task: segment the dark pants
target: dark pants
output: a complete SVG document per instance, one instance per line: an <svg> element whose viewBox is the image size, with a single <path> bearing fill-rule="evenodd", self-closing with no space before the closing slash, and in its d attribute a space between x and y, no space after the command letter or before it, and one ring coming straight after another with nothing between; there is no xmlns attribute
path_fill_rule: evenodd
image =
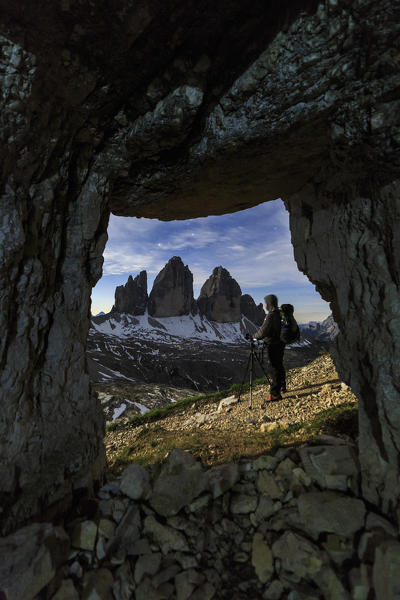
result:
<svg viewBox="0 0 400 600"><path fill-rule="evenodd" d="M286 386L285 370L283 364L283 358L285 346L284 342L279 342L274 344L269 344L267 348L268 350L268 356L271 368L271 386L270 391L272 396L280 396L281 388Z"/></svg>

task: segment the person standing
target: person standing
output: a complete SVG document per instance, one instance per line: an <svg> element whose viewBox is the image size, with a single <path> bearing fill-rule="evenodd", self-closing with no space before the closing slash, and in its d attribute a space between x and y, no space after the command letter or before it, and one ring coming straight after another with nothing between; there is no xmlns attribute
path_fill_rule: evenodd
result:
<svg viewBox="0 0 400 600"><path fill-rule="evenodd" d="M268 356L271 367L271 380L270 395L265 401L282 400L281 392L286 392L286 375L283 363L283 359L285 344L281 339L281 319L277 296L271 294L264 297L267 314L260 328L253 336L254 339L262 339L267 347Z"/></svg>

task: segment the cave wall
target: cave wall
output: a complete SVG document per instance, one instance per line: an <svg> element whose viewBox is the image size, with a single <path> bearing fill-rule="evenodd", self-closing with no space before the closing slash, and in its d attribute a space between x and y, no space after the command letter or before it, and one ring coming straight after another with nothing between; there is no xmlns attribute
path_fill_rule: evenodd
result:
<svg viewBox="0 0 400 600"><path fill-rule="evenodd" d="M10 4L0 0L1 46L1 132L2 180L0 210L0 319L1 405L0 422L2 530L7 530L99 476L104 459L100 405L90 390L84 348L89 324L91 288L100 276L109 213L170 219L233 212L282 195L289 210L296 261L331 304L342 332L337 341L337 360L341 373L360 397L360 443L365 495L388 512L395 513L398 481L399 406L398 363L398 304L399 266L395 252L398 241L399 113L398 38L396 29L399 13L399 0L314 1L258 2L170 2L118 0L111 10L106 2L51 2Z"/></svg>

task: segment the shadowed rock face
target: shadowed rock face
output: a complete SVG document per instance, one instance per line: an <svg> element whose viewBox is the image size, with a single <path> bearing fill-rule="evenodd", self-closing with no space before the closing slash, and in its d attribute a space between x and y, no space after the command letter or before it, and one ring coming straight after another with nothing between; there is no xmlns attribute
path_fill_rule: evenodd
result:
<svg viewBox="0 0 400 600"><path fill-rule="evenodd" d="M146 271L142 271L133 279L131 275L130 275L126 284L121 286L117 286L115 293L115 304L112 309L112 312L125 313L136 315L143 315L146 310L148 298L147 289L147 275Z"/></svg>
<svg viewBox="0 0 400 600"><path fill-rule="evenodd" d="M212 274L202 286L197 303L200 313L205 315L210 320L220 322L238 322L241 317L240 305L241 299L241 290L239 285L231 276L227 270L220 266L214 269Z"/></svg>
<svg viewBox="0 0 400 600"><path fill-rule="evenodd" d="M172 257L160 272L154 281L153 287L149 296L148 308L149 314L154 317L169 317L189 314L192 310L194 305L193 290L193 276L188 267L184 265L180 257Z"/></svg>
<svg viewBox="0 0 400 600"><path fill-rule="evenodd" d="M360 397L360 454L365 497L395 517L398 500L400 429L398 364L400 359L399 310L399 137L398 0L322 2L303 0L274 2L234 0L170 2L121 0L111 3L100 0L95 9L75 0L11 3L0 0L2 89L0 143L2 163L0 211L0 367L0 489L3 532L98 477L103 465L103 425L100 405L91 393L84 356L89 323L91 288L100 277L109 213L175 219L236 211L281 195L289 210L296 261L330 304L341 331L336 341L339 370Z"/></svg>
<svg viewBox="0 0 400 600"><path fill-rule="evenodd" d="M253 298L249 294L245 294L241 296L240 303L240 312L256 325L261 325L266 315L262 303L256 305Z"/></svg>

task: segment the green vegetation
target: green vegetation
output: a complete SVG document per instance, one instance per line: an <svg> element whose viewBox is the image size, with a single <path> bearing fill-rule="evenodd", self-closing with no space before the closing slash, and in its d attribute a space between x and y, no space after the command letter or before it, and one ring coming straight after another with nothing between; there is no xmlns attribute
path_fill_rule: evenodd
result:
<svg viewBox="0 0 400 600"><path fill-rule="evenodd" d="M161 408L151 410L142 415L136 415L129 420L129 427L137 427L149 423L160 420L192 404L199 406L204 403L212 401L217 402L226 397L239 394L240 384L232 384L229 388L217 392L213 392L206 394L201 394L182 399L172 404L168 404ZM113 431L126 426L118 422L108 423L106 430L108 432ZM266 378L264 377L253 381L253 387L255 387L266 384ZM244 383L242 389L242 394L246 393L249 389L249 383Z"/></svg>
<svg viewBox="0 0 400 600"><path fill-rule="evenodd" d="M344 435L353 439L357 436L358 428L358 409L356 404L349 403L322 411L308 422L296 423L284 427L280 427L268 433L263 433L258 430L250 431L229 431L216 428L210 430L180 431L178 436L176 431L169 431L163 428L160 423L152 424L146 424L136 437L134 444L124 446L109 465L113 472L117 473L130 463L135 463L144 466L162 461L169 452L175 448L186 450L199 457L205 465L210 465L237 460L242 457L249 456L255 456L264 452L274 453L277 448L290 445L295 445L314 442L316 437L322 434L335 435Z"/></svg>

